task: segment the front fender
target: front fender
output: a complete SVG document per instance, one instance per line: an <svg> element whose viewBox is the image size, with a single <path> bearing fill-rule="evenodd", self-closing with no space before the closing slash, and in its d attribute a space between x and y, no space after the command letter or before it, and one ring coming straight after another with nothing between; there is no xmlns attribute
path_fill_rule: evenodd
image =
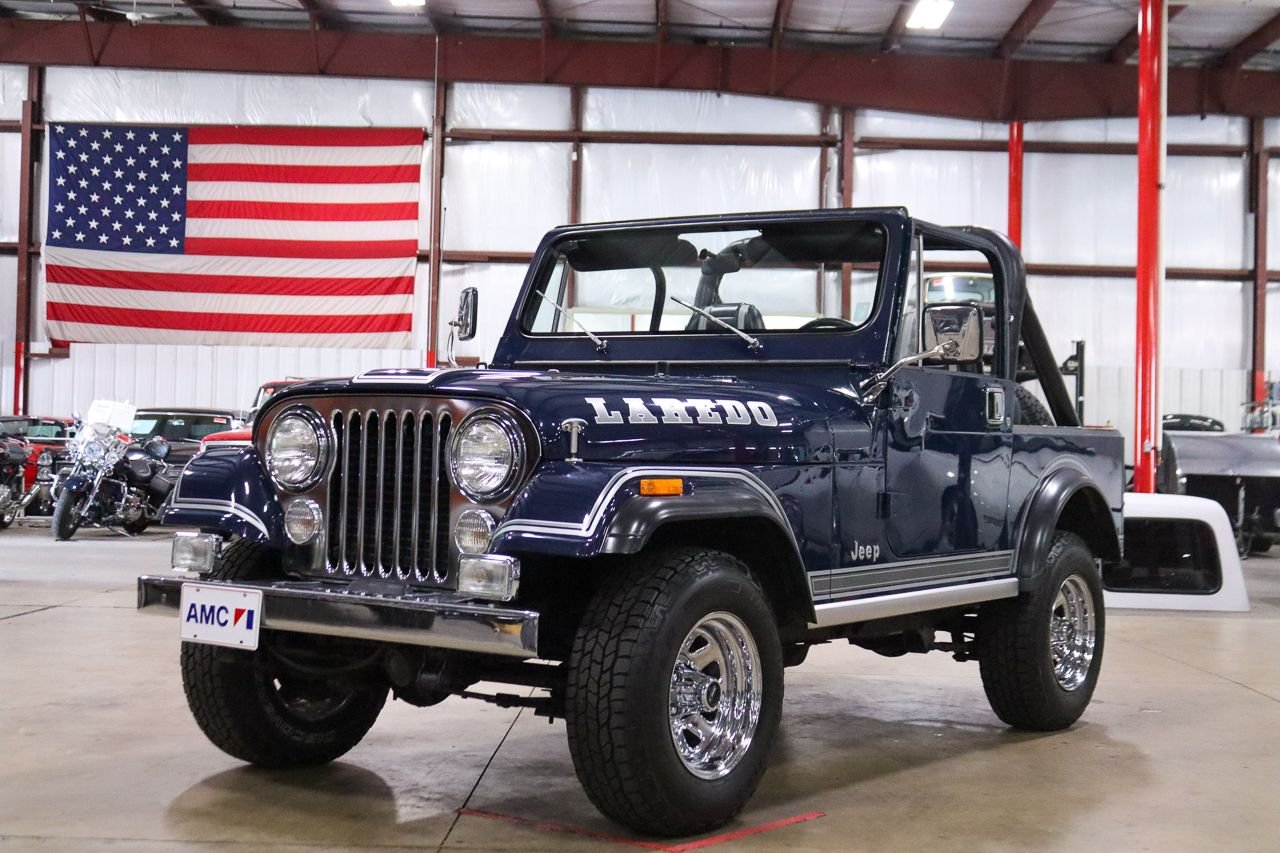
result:
<svg viewBox="0 0 1280 853"><path fill-rule="evenodd" d="M1025 592L1038 581L1038 576L1051 547L1055 532L1061 529L1070 530L1081 536L1089 546L1095 559L1118 560L1121 555L1121 542L1115 519L1100 488L1086 469L1065 459L1062 464L1046 473L1027 499L1019 514L1014 563L1021 587Z"/></svg>
<svg viewBox="0 0 1280 853"><path fill-rule="evenodd" d="M282 510L254 447L213 445L191 459L182 472L161 517L164 526L190 526L215 530L277 548L282 546Z"/></svg>

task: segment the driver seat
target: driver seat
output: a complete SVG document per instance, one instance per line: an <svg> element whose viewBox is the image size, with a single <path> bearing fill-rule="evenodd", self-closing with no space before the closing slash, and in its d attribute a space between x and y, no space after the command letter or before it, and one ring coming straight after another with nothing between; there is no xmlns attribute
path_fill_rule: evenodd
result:
<svg viewBox="0 0 1280 853"><path fill-rule="evenodd" d="M761 312L756 306L750 303L722 303L707 305L702 309L731 326L742 331L764 331L765 327ZM713 331L719 327L704 317L695 313L686 328L690 331Z"/></svg>

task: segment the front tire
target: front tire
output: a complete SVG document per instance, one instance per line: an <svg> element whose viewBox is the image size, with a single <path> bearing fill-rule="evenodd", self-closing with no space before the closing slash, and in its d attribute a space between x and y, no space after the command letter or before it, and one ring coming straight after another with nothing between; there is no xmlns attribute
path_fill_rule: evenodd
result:
<svg viewBox="0 0 1280 853"><path fill-rule="evenodd" d="M740 812L760 782L781 715L783 659L774 618L762 592L742 562L723 552L692 548L673 548L642 557L609 579L596 594L578 630L569 661L566 712L569 746L577 774L590 799L604 815L638 832L665 837L702 833L723 825Z"/></svg>
<svg viewBox="0 0 1280 853"><path fill-rule="evenodd" d="M1001 720L1015 728L1038 731L1057 731L1068 727L1079 718L1091 699L1099 674L1104 645L1105 615L1099 569L1086 543L1074 533L1059 530L1054 537L1034 588L1014 598L985 605L980 614L977 641L983 684L992 709Z"/></svg>
<svg viewBox="0 0 1280 853"><path fill-rule="evenodd" d="M59 496L55 504L51 521L51 530L56 541L70 540L81 525L81 514L86 496L81 493L68 489L64 489Z"/></svg>
<svg viewBox="0 0 1280 853"><path fill-rule="evenodd" d="M340 757L359 743L375 722L386 700L387 688L341 687L319 679L277 674L265 649L251 653L183 642L180 659L184 690L196 723L213 744L231 756L262 767L287 768L324 764ZM274 567L265 550L244 540L236 540L223 553L211 578L221 580L243 580L273 577Z"/></svg>

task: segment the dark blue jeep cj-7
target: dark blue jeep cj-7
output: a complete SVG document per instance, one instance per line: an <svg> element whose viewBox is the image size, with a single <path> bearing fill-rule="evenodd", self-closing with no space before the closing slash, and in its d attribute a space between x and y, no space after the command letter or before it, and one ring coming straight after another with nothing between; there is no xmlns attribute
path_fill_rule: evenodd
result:
<svg viewBox="0 0 1280 853"><path fill-rule="evenodd" d="M209 448L186 466L163 521L201 531L176 534L172 575L139 579L141 609L179 608L183 684L195 719L212 742L234 757L270 768L328 763L359 743L391 695L422 707L458 694L565 718L574 768L591 799L608 817L646 834L683 836L720 826L740 811L761 779L783 707L783 667L801 664L810 645L841 640L887 656L938 649L977 662L994 713L1014 728L1055 731L1074 723L1091 699L1102 660L1104 629L1100 567L1121 559L1122 439L1115 431L1082 429L1027 295L1022 260L1004 236L979 228L944 228L913 220L900 208L698 217L557 228L542 241L490 366L484 369L386 370L289 386L257 414L252 447ZM477 294L466 292L454 328L461 340L473 336ZM480 681L524 688L494 695L471 690ZM1047 408L1018 383L1037 381Z"/></svg>

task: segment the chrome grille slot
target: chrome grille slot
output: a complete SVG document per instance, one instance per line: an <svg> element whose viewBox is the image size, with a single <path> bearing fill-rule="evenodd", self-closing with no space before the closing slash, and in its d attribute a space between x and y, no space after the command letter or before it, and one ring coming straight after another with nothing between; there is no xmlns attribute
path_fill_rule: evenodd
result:
<svg viewBox="0 0 1280 853"><path fill-rule="evenodd" d="M330 574L357 575L408 580L439 585L449 580L449 487L443 459L450 420L448 412L429 410L334 410L331 415L336 455L327 490L328 516L327 570Z"/></svg>

